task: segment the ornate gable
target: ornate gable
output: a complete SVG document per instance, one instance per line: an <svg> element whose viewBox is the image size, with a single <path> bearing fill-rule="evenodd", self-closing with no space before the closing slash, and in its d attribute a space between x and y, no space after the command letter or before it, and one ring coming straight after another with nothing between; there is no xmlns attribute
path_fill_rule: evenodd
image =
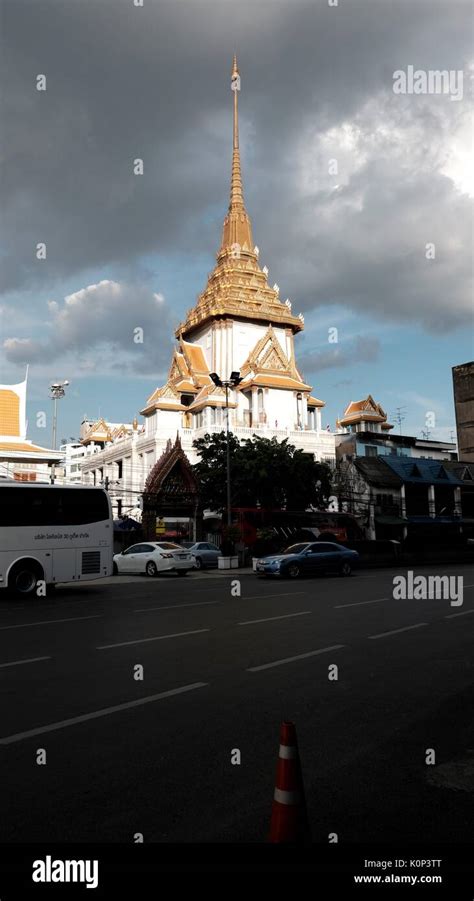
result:
<svg viewBox="0 0 474 901"><path fill-rule="evenodd" d="M179 394L176 390L173 385L167 383L157 394L162 398L169 398L175 400L180 398Z"/></svg>
<svg viewBox="0 0 474 901"><path fill-rule="evenodd" d="M292 367L281 346L272 326L269 326L263 337L259 340L241 368L241 374L245 377L250 371L257 372L263 370L270 370L292 374Z"/></svg>
<svg viewBox="0 0 474 901"><path fill-rule="evenodd" d="M364 411L376 413L380 414L380 410L378 406L375 402L370 394L369 394L363 404L362 408Z"/></svg>
<svg viewBox="0 0 474 901"><path fill-rule="evenodd" d="M289 367L289 362L283 353L279 352L277 348L272 345L259 361L259 369L283 371L287 371Z"/></svg>
<svg viewBox="0 0 474 901"><path fill-rule="evenodd" d="M108 425L104 419L102 417L91 426L81 442L83 444L93 441L101 442L104 441L111 441L112 436Z"/></svg>

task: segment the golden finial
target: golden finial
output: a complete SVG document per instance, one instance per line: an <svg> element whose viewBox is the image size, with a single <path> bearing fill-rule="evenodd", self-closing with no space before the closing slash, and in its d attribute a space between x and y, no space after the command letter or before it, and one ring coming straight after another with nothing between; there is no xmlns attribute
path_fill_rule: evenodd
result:
<svg viewBox="0 0 474 901"><path fill-rule="evenodd" d="M232 63L231 86L234 95L233 108L233 143L230 200L228 213L225 219L220 253L224 252L230 254L231 258L240 260L242 252L253 254L253 241L250 221L244 204L239 143L238 108L238 94L241 84L236 54L234 54Z"/></svg>
<svg viewBox="0 0 474 901"><path fill-rule="evenodd" d="M236 203L240 206L243 206L243 196L239 147L238 115L238 102L237 95L240 90L241 84L236 55L234 53L231 80L231 89L234 94L233 129L233 152L232 169L231 192L231 209Z"/></svg>

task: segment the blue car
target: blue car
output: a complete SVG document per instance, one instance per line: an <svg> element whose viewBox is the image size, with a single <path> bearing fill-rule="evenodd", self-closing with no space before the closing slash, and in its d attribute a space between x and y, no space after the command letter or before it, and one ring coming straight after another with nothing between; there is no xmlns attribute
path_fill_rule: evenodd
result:
<svg viewBox="0 0 474 901"><path fill-rule="evenodd" d="M359 555L356 551L348 549L335 543L317 541L309 543L300 543L292 545L279 554L267 556L257 560L256 569L257 575L264 576L278 576L296 578L305 575L312 575L327 572L337 572L342 575L349 576L359 560Z"/></svg>

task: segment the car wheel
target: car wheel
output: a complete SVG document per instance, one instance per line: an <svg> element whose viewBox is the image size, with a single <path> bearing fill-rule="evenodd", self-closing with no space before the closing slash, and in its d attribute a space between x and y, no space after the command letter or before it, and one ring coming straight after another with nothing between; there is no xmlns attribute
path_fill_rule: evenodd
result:
<svg viewBox="0 0 474 901"><path fill-rule="evenodd" d="M294 563L290 565L289 565L287 569L287 573L290 578L298 578L300 575L300 568L298 564Z"/></svg>
<svg viewBox="0 0 474 901"><path fill-rule="evenodd" d="M351 565L348 561L344 561L340 569L340 571L341 575L346 576L350 576L352 571L352 569Z"/></svg>
<svg viewBox="0 0 474 901"><path fill-rule="evenodd" d="M113 575L118 575L118 567L116 563L114 561L113 566Z"/></svg>
<svg viewBox="0 0 474 901"><path fill-rule="evenodd" d="M152 561L149 561L146 565L146 572L147 576L152 577L156 576L157 572L157 568L156 564Z"/></svg>
<svg viewBox="0 0 474 901"><path fill-rule="evenodd" d="M203 567L202 559L198 557L196 558L195 559L195 567L197 570L201 570Z"/></svg>
<svg viewBox="0 0 474 901"><path fill-rule="evenodd" d="M18 563L13 567L9 575L8 582L8 587L16 597L32 597L36 594L38 583L44 579L44 573L40 565L36 561L25 560Z"/></svg>

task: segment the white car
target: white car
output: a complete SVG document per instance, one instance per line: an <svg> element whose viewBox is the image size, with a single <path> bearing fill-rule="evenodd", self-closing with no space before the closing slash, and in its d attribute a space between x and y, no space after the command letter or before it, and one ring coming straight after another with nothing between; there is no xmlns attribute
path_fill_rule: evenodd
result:
<svg viewBox="0 0 474 901"><path fill-rule="evenodd" d="M163 541L161 542L146 542L133 545L119 554L114 555L113 562L113 568L114 574L131 573L143 573L151 577L156 576L158 572L175 571L179 576L183 576L194 567L194 560L192 556L187 550L171 542Z"/></svg>

